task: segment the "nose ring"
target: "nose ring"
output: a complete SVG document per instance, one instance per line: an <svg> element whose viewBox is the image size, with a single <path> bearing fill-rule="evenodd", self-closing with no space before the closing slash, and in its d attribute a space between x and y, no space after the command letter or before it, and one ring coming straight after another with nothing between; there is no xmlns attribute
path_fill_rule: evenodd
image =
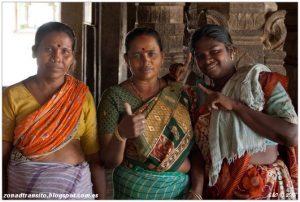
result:
<svg viewBox="0 0 300 202"><path fill-rule="evenodd" d="M51 61L53 64L55 61L55 59L52 58Z"/></svg>

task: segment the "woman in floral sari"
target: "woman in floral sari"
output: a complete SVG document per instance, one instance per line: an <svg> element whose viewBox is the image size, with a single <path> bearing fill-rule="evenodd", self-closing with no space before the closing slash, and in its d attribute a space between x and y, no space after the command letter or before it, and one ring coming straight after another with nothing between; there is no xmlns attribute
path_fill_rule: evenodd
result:
<svg viewBox="0 0 300 202"><path fill-rule="evenodd" d="M66 73L75 61L74 55L76 40L73 30L65 24L57 22L50 22L42 25L37 31L35 38L35 44L32 48L33 57L37 59L37 74L6 88L3 94L3 137L3 181L5 198L22 199L92 199L105 197L105 182L104 169L99 162L99 145L97 135L96 109L93 98L86 85Z"/></svg>
<svg viewBox="0 0 300 202"><path fill-rule="evenodd" d="M207 95L205 101L198 100L199 107L194 117L196 124L194 129L197 143L201 151L204 161L200 161L205 167L205 180L204 197L210 199L297 199L298 164L297 151L297 115L286 91L287 87L287 78L277 73L272 72L265 66L261 64L253 64L236 69L234 63L235 50L229 34L223 27L216 25L204 25L193 34L191 41L191 50L199 69L212 81L210 86L199 85L200 89ZM190 87L189 91L191 96L197 99L194 92L195 88Z"/></svg>
<svg viewBox="0 0 300 202"><path fill-rule="evenodd" d="M159 35L155 30L148 28L136 28L128 33L125 43L126 49L125 59L133 76L117 86L112 86L104 92L98 110L98 116L101 145L101 155L106 167L115 168L113 175L114 199L181 199L187 193L186 198L194 198L199 200L200 196L196 193L202 193L202 187L203 179L198 164L194 165L188 157L194 141L189 111L189 101L184 94L184 89L181 83L167 81L158 77L164 56ZM188 173L191 169L192 178L190 181Z"/></svg>

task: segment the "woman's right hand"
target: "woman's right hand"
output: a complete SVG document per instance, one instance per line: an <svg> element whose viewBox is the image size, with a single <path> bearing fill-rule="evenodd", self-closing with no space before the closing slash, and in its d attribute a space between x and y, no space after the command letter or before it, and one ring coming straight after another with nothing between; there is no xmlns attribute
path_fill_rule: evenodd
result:
<svg viewBox="0 0 300 202"><path fill-rule="evenodd" d="M212 109L218 110L233 111L235 110L236 106L240 104L238 101L234 100L227 96L226 96L220 92L214 91L207 88L201 84L198 84L198 86L207 96L205 103L205 105L208 109L209 111Z"/></svg>
<svg viewBox="0 0 300 202"><path fill-rule="evenodd" d="M120 136L123 138L125 138L130 139L135 138L144 133L144 132L146 125L146 120L144 114L139 112L133 114L132 112L131 105L127 103L124 103L125 110L126 114L123 118L119 124L118 128Z"/></svg>

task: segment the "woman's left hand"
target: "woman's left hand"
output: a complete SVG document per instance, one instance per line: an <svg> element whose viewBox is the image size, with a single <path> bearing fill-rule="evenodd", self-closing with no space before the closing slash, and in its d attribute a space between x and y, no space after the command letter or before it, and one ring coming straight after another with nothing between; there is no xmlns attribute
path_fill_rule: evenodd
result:
<svg viewBox="0 0 300 202"><path fill-rule="evenodd" d="M195 195L190 192L188 192L185 197L186 200L199 200Z"/></svg>
<svg viewBox="0 0 300 202"><path fill-rule="evenodd" d="M189 190L185 197L185 199L194 200L203 200L202 196L200 196L202 195L191 190Z"/></svg>
<svg viewBox="0 0 300 202"><path fill-rule="evenodd" d="M206 94L207 94L206 104L205 104L209 110L213 109L218 110L223 110L232 111L237 106L238 102L226 96L219 92L214 91L207 88L200 84L198 84L199 88Z"/></svg>
<svg viewBox="0 0 300 202"><path fill-rule="evenodd" d="M184 63L175 63L170 65L169 70L169 77L174 80L178 82L182 82L185 78L188 72L188 68L190 63L192 59L192 54L190 53L188 53L186 57L186 59Z"/></svg>

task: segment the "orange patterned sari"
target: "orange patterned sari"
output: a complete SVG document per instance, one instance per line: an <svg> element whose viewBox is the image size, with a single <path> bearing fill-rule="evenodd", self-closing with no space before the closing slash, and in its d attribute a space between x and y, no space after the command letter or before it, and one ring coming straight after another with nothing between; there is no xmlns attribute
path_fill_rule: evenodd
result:
<svg viewBox="0 0 300 202"><path fill-rule="evenodd" d="M251 156L247 154L237 159L229 165L225 159L223 162L219 177L215 185L210 188L207 184L208 179L206 179L206 184L204 188L204 198L207 199L297 199L298 177L298 147L286 147L278 144L279 157L272 165L251 165L250 162ZM195 116L197 120L195 124L195 134L196 142L200 149L205 160L205 176L208 176L211 164L208 137L209 132L210 112L203 106L201 106ZM285 77L275 73L269 73L265 72L260 74L260 81L265 97L266 103L272 95L272 93L279 81L286 90L287 88L287 80ZM264 112L267 113L267 103L264 107Z"/></svg>
<svg viewBox="0 0 300 202"><path fill-rule="evenodd" d="M58 150L68 143L72 138L77 128L82 109L84 99L88 89L86 85L69 75L66 75L65 83L59 91L46 103L40 108L26 117L23 121L20 122L15 129L14 146L25 156L30 159L45 156Z"/></svg>

